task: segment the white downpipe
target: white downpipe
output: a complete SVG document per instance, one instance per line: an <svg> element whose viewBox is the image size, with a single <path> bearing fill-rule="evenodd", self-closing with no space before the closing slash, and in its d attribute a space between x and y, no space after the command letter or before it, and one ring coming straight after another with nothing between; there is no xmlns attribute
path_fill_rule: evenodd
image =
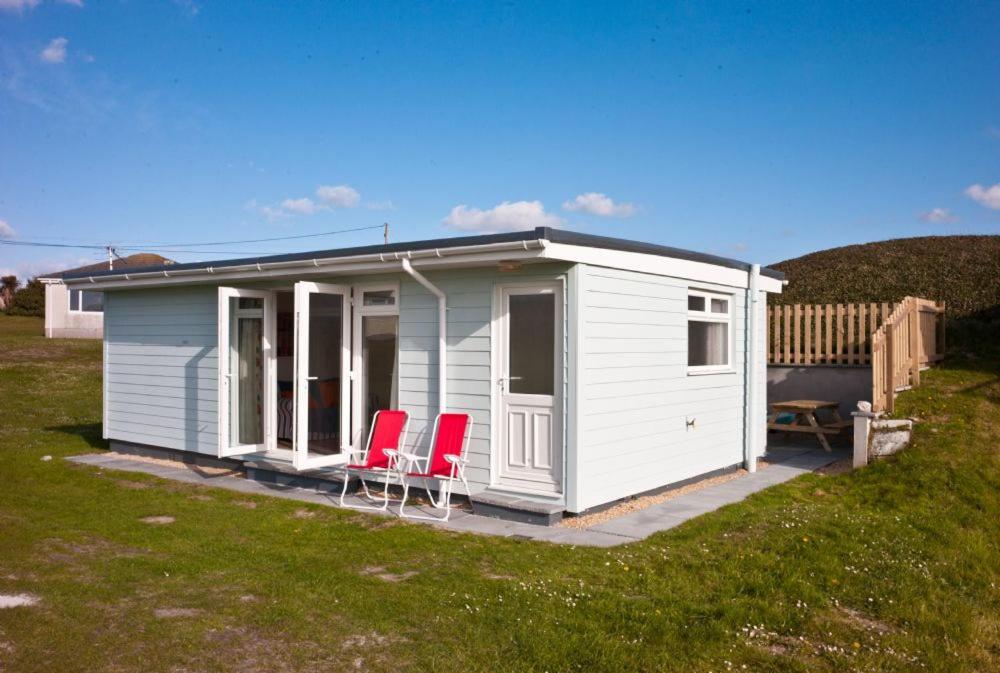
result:
<svg viewBox="0 0 1000 673"><path fill-rule="evenodd" d="M447 408L446 386L447 372L447 310L445 293L432 283L424 276L413 268L409 260L404 258L401 262L403 271L409 275L438 298L438 317L439 381L439 413L445 413Z"/></svg>
<svg viewBox="0 0 1000 673"><path fill-rule="evenodd" d="M747 342L745 392L744 454L745 460L744 465L748 472L755 472L757 468L757 457L755 453L755 448L757 417L756 386L758 362L758 303L759 299L758 286L758 281L760 273L760 264L752 264L749 272L748 293Z"/></svg>

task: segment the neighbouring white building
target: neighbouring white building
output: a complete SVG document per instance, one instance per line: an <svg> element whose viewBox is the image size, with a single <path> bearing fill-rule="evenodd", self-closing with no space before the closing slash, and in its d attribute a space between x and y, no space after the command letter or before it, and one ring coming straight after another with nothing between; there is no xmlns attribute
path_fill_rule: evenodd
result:
<svg viewBox="0 0 1000 673"><path fill-rule="evenodd" d="M51 338L86 338L99 339L103 337L103 325L104 321L102 292L81 287L70 289L63 281L63 276L74 273L93 272L171 264L172 261L159 255L147 253L139 253L116 260L112 263L104 262L40 276L38 280L45 285L45 336Z"/></svg>

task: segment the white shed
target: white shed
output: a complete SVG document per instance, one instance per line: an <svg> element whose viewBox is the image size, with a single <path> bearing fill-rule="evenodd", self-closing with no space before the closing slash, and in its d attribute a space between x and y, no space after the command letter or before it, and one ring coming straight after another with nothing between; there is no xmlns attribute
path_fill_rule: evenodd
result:
<svg viewBox="0 0 1000 673"><path fill-rule="evenodd" d="M752 469L765 444L765 292L781 292L782 274L739 261L644 243L541 228L528 232L452 238L256 258L66 275L68 288L104 291L104 435L115 448L190 452L272 466L275 472L335 477L349 447L360 447L375 410L400 407L411 414L408 442L417 453L427 452L430 425L440 409L468 412L474 420L468 473L473 501L518 510L518 502L578 513L627 497L745 465Z"/></svg>

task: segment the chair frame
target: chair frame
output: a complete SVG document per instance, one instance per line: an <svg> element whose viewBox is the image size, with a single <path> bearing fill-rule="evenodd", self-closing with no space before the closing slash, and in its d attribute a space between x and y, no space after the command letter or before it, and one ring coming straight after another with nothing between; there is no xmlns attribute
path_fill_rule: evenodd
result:
<svg viewBox="0 0 1000 673"><path fill-rule="evenodd" d="M392 476L400 474L396 463L400 452L396 449L383 449L384 454L388 457L388 465L384 468L380 467L362 468L344 466L344 474L343 487L340 497L340 505L346 508L387 511L389 504L389 489L392 483ZM382 505L348 504L345 499L350 478L353 472L360 480L365 497L370 501L374 501L365 480L365 474L384 475L384 486ZM379 416L383 410L378 410L373 417L364 450L351 449L347 450L349 464L352 455L361 455L360 464L365 462L372 448L371 443ZM405 446L410 418L410 414L404 410L392 410L400 411L406 415L399 437L398 447Z"/></svg>
<svg viewBox="0 0 1000 673"><path fill-rule="evenodd" d="M435 521L449 521L451 509L451 497L455 480L459 478L466 490L466 494L470 495L470 488L465 475L465 468L468 464L467 452L474 423L471 414L464 414L468 419L459 454L446 456L445 460L452 466L449 475L425 476L415 476L407 474L422 461L425 466L425 471L429 469L436 449L436 443L442 414L439 413L435 421L429 452L427 456L399 452L396 464L400 481L403 487L403 496L399 506L399 517ZM443 516L407 514L404 509L409 494L410 480L423 479L423 486L433 507L446 510ZM435 500L428 483L433 478L443 485L439 490L439 497Z"/></svg>

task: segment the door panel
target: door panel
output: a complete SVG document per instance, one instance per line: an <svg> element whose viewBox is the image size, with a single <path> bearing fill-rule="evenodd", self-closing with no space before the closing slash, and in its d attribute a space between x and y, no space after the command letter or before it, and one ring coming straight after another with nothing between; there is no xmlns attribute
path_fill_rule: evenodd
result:
<svg viewBox="0 0 1000 673"><path fill-rule="evenodd" d="M274 337L273 292L221 287L218 294L219 442L218 456L225 457L269 450L274 447L273 409L275 394L273 350Z"/></svg>
<svg viewBox="0 0 1000 673"><path fill-rule="evenodd" d="M500 377L498 382L500 423L498 484L506 487L548 493L560 493L562 486L562 429L561 425L562 349L562 315L561 284L538 286L514 286L501 288L499 295L500 308L498 341Z"/></svg>
<svg viewBox="0 0 1000 673"><path fill-rule="evenodd" d="M298 282L295 287L295 355L294 360L295 380L293 398L295 429L293 436L293 464L299 471L346 462L346 448L350 431L350 294L347 286L308 282Z"/></svg>

